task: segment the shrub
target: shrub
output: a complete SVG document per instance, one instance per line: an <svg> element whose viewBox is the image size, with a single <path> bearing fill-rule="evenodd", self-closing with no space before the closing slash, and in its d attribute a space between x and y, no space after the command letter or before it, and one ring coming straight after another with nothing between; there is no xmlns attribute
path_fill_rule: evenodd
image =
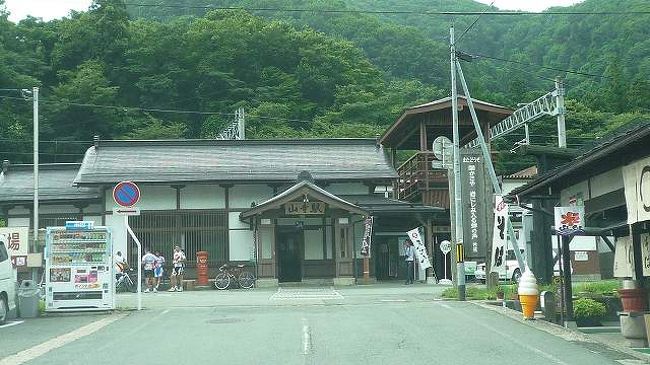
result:
<svg viewBox="0 0 650 365"><path fill-rule="evenodd" d="M584 319L588 319L599 320L604 318L606 314L607 310L605 304L599 302L592 299L586 298L580 298L574 301L574 316L576 320Z"/></svg>
<svg viewBox="0 0 650 365"><path fill-rule="evenodd" d="M597 294L611 296L616 294L619 287L620 289L620 284L618 280L608 280L606 281L601 281L582 283L576 285L574 290L576 293L583 292L593 294Z"/></svg>

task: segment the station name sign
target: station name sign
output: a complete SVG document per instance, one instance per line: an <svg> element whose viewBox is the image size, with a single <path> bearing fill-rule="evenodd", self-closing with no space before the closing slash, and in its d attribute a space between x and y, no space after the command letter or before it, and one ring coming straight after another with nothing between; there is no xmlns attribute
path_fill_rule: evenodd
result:
<svg viewBox="0 0 650 365"><path fill-rule="evenodd" d="M322 202L307 202L298 201L294 202L289 202L285 204L285 215L320 215L325 214L326 204Z"/></svg>

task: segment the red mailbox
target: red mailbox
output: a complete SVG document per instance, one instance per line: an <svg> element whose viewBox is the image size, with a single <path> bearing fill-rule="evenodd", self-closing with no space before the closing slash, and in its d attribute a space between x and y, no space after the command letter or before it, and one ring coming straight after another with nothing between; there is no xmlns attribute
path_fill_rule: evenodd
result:
<svg viewBox="0 0 650 365"><path fill-rule="evenodd" d="M206 286L209 284L208 277L208 251L199 251L196 253L197 261L197 286Z"/></svg>

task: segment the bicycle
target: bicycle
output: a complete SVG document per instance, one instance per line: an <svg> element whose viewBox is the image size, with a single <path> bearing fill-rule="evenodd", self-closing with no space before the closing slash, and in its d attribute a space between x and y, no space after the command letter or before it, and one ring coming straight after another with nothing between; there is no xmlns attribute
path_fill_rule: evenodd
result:
<svg viewBox="0 0 650 365"><path fill-rule="evenodd" d="M136 277L138 276L133 269L127 269L121 273L117 274L117 277L115 286L116 292L126 292L137 293L137 283L133 280L131 276Z"/></svg>
<svg viewBox="0 0 650 365"><path fill-rule="evenodd" d="M215 278L214 284L216 289L223 290L229 288L233 280L239 284L240 288L249 289L253 287L255 283L255 276L251 272L244 270L245 265L240 264L235 267L232 267L228 264L224 264L219 269L220 273Z"/></svg>

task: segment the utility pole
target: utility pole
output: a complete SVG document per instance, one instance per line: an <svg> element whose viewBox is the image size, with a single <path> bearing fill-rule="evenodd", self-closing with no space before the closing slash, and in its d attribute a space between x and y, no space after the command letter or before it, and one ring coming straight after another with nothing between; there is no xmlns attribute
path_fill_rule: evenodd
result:
<svg viewBox="0 0 650 365"><path fill-rule="evenodd" d="M39 210L38 212L39 204L38 202L39 198L39 104L39 88L34 86L32 90L33 106L33 173L34 177L33 186L34 191L33 196L33 237L34 241L33 246L33 252L37 252L38 242L39 220Z"/></svg>
<svg viewBox="0 0 650 365"><path fill-rule="evenodd" d="M460 154L459 147L460 143L457 93L456 82L456 56L453 24L450 28L450 51L451 73L452 124L453 130L453 163L454 185L454 213L455 211L454 223L457 253L463 250L458 251L458 246L463 244L463 231L461 226L462 218L461 176L460 165ZM462 257L457 257L457 278L458 300L464 301L466 299L464 261Z"/></svg>
<svg viewBox="0 0 650 365"><path fill-rule="evenodd" d="M566 136L565 113L565 108L564 97L565 91L563 83L560 77L556 77L555 81L555 85L557 96L557 106L558 112L557 119L558 141L558 147L562 148L566 148Z"/></svg>

